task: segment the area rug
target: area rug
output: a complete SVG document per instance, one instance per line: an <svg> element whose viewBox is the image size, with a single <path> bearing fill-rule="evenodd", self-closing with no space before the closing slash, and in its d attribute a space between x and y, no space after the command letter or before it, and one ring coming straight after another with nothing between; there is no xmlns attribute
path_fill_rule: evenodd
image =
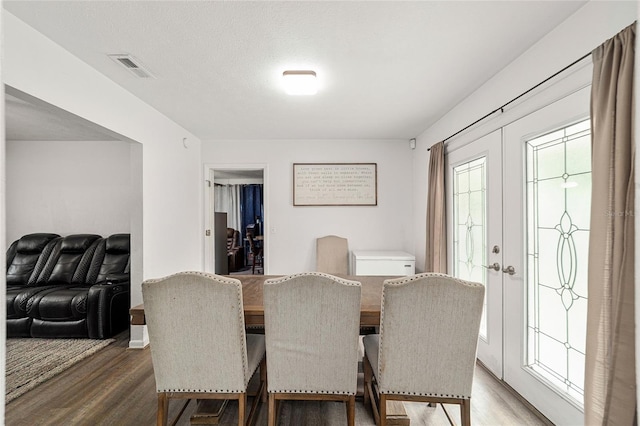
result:
<svg viewBox="0 0 640 426"><path fill-rule="evenodd" d="M98 340L94 339L47 339L25 338L8 338L6 342L6 389L5 404L9 402L89 356L115 341L115 339Z"/></svg>

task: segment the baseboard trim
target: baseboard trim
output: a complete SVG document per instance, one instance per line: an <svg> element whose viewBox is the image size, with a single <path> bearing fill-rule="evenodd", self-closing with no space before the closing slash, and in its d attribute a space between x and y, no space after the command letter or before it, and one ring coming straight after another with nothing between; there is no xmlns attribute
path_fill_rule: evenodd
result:
<svg viewBox="0 0 640 426"><path fill-rule="evenodd" d="M149 345L149 338L146 325L142 326L136 325L131 325L130 332L129 349L143 349Z"/></svg>
<svg viewBox="0 0 640 426"><path fill-rule="evenodd" d="M140 340L136 340L136 341L131 340L130 339L128 348L131 349L142 349L146 348L149 344L148 340L147 342L145 342Z"/></svg>

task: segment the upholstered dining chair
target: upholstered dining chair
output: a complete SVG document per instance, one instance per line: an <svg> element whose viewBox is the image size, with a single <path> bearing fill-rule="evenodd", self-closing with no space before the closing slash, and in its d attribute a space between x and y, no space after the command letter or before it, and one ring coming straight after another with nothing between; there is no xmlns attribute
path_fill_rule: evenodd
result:
<svg viewBox="0 0 640 426"><path fill-rule="evenodd" d="M336 275L349 275L348 239L333 235L329 235L322 237L316 239L316 271Z"/></svg>
<svg viewBox="0 0 640 426"><path fill-rule="evenodd" d="M316 239L316 271L336 275L349 275L349 260L348 239L333 235L322 237ZM360 327L360 335L372 334L376 332L376 327Z"/></svg>
<svg viewBox="0 0 640 426"><path fill-rule="evenodd" d="M269 405L268 426L276 425L278 400L329 400L346 402L348 424L353 426L355 422L355 397L357 385L358 361L358 348L361 287L360 283L321 273L312 272L292 275L280 278L266 280L263 288L264 300L265 332L267 353Z"/></svg>
<svg viewBox="0 0 640 426"><path fill-rule="evenodd" d="M421 401L435 403L459 404L463 425L471 425L471 407L470 402L478 339L485 289L482 284L465 281L442 274L426 273L407 277L385 280L383 286L380 333L363 337L365 353L364 361L365 405L370 402L377 425L382 426L386 424L386 400Z"/></svg>
<svg viewBox="0 0 640 426"><path fill-rule="evenodd" d="M255 397L246 424L253 424L259 399L266 401L266 369L264 336L245 334L241 283L237 280L200 272L182 272L164 278L148 280L142 283L142 292L158 400L157 425L167 425L169 399L188 399L175 420L169 424L175 424L191 399L236 399L238 403L238 426L244 426L247 386L254 373L260 368L260 389Z"/></svg>

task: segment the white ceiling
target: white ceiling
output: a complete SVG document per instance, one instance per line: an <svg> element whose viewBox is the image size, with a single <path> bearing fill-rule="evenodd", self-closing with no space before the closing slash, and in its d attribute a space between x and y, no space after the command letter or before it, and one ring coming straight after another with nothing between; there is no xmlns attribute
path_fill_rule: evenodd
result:
<svg viewBox="0 0 640 426"><path fill-rule="evenodd" d="M213 139L402 139L414 138L584 4L584 1L313 1L54 1L4 1L4 8L205 141ZM280 75L287 69L315 69L321 86L317 96L293 97L283 93ZM155 79L138 79L106 56L123 52L134 56L155 75ZM26 123L11 119L9 102L7 129L18 135Z"/></svg>

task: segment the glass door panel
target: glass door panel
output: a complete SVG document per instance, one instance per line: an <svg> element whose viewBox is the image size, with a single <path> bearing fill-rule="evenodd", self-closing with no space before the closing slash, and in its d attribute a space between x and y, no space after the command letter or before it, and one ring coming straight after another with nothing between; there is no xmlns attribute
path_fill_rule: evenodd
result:
<svg viewBox="0 0 640 426"><path fill-rule="evenodd" d="M483 266L486 262L486 176L486 157L482 157L462 164L453 169L454 181L453 195L454 239L454 276L470 281L479 282L486 285L486 270ZM486 341L487 335L486 312L486 299L481 323L480 334Z"/></svg>
<svg viewBox="0 0 640 426"><path fill-rule="evenodd" d="M485 284L486 293L478 347L478 357L497 377L502 377L502 275L500 271L502 235L501 142L501 132L497 131L479 139L471 144L447 154L448 168L447 210L451 212L452 221L449 225L450 261L449 269L455 277ZM499 265L497 269L488 267L495 264Z"/></svg>
<svg viewBox="0 0 640 426"><path fill-rule="evenodd" d="M527 174L527 295L528 301L526 366L541 376L559 391L576 400L578 404L583 405L587 294L587 269L591 190L591 166L590 121L585 120L526 142Z"/></svg>

